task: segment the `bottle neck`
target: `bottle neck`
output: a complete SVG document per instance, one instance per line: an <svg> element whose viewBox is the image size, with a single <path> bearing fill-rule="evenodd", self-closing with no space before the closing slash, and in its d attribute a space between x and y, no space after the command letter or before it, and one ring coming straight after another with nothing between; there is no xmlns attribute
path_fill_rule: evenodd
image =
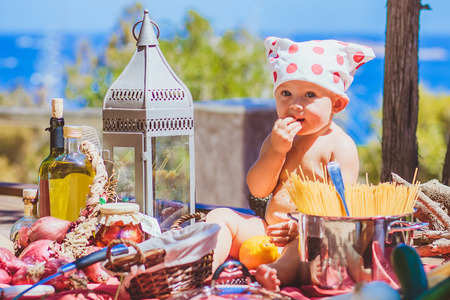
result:
<svg viewBox="0 0 450 300"><path fill-rule="evenodd" d="M56 157L64 153L64 147L61 148L57 147L58 148L54 147L56 148L51 148L50 151L50 155L48 156L52 157Z"/></svg>
<svg viewBox="0 0 450 300"><path fill-rule="evenodd" d="M65 142L64 153L67 154L74 153L79 151L80 138L65 138Z"/></svg>
<svg viewBox="0 0 450 300"><path fill-rule="evenodd" d="M24 207L24 217L35 218L37 218L37 205L35 204L25 204Z"/></svg>
<svg viewBox="0 0 450 300"><path fill-rule="evenodd" d="M54 151L59 154L63 153L64 147L64 143L63 130L65 123L64 118L56 118L52 117L50 120L50 127L46 129L51 132L50 133L50 141L51 155Z"/></svg>

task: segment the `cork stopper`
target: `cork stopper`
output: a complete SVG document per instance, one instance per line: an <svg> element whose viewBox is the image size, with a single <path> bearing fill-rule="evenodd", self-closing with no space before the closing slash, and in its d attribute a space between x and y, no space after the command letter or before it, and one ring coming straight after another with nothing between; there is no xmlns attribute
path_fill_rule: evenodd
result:
<svg viewBox="0 0 450 300"><path fill-rule="evenodd" d="M80 138L82 135L82 130L81 126L64 126L63 130L63 134L64 138Z"/></svg>
<svg viewBox="0 0 450 300"><path fill-rule="evenodd" d="M37 196L37 189L31 188L27 189L23 189L23 198L26 199L35 199Z"/></svg>
<svg viewBox="0 0 450 300"><path fill-rule="evenodd" d="M139 212L140 207L139 204L135 203L106 203L100 207L100 212L103 214L109 214L107 215L116 214L127 214Z"/></svg>
<svg viewBox="0 0 450 300"><path fill-rule="evenodd" d="M52 117L55 118L63 118L63 99L61 98L52 98Z"/></svg>

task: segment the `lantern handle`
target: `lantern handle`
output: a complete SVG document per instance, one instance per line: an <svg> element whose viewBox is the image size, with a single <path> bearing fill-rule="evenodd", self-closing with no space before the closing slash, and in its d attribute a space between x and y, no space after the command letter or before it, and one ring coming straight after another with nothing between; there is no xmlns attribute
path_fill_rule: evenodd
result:
<svg viewBox="0 0 450 300"><path fill-rule="evenodd" d="M138 39L135 34L135 29L138 24L143 22L143 20L139 21L133 26L132 32L133 36L137 42ZM160 30L159 27L154 21L150 20L151 23L155 26L157 30L157 34L156 38L159 39L160 34Z"/></svg>

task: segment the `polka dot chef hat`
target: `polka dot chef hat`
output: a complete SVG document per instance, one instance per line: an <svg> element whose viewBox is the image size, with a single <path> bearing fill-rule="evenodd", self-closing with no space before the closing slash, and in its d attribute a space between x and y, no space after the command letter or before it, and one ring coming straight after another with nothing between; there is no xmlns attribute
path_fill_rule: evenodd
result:
<svg viewBox="0 0 450 300"><path fill-rule="evenodd" d="M274 83L273 92L282 83L293 80L298 80L311 82L323 87L339 95L343 95L352 83L355 72L361 66L368 61L372 60L375 56L371 48L361 45L333 40L311 41L298 43L287 39L272 37L268 37L265 41L266 50L268 62L272 71Z"/></svg>

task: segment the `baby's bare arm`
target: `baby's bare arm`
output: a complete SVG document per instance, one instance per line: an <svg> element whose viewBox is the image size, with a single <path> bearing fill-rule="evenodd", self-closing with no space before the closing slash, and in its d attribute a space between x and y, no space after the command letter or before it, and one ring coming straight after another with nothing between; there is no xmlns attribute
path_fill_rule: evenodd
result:
<svg viewBox="0 0 450 300"><path fill-rule="evenodd" d="M263 145L260 157L250 169L247 175L247 184L252 195L259 197L265 197L272 193L278 182L280 173L284 164L285 159L285 155L276 151L270 144L270 135L269 135Z"/></svg>
<svg viewBox="0 0 450 300"><path fill-rule="evenodd" d="M259 158L249 171L247 175L247 184L251 193L257 197L265 197L272 193L278 183L281 170L282 170L286 157L287 152L291 150L294 139L296 135L301 128L301 124L291 117L287 117L278 119L273 126L271 134L268 135L262 146Z"/></svg>
<svg viewBox="0 0 450 300"><path fill-rule="evenodd" d="M268 225L272 225L287 221L288 217L287 218L287 213L294 212L296 208L295 204L291 201L287 192L284 186L283 186L274 193L267 205L266 210L265 218ZM284 215L285 220L279 218L282 215Z"/></svg>

